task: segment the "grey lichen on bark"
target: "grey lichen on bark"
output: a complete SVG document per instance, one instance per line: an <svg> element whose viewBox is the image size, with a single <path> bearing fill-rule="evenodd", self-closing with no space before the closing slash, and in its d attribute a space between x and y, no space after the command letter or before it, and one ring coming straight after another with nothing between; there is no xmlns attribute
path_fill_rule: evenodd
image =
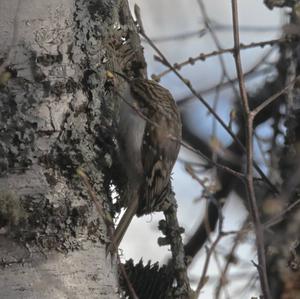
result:
<svg viewBox="0 0 300 299"><path fill-rule="evenodd" d="M19 298L21 293L27 298L117 298L116 266L105 256L105 245L108 240L106 226L94 207L85 186L76 174L76 169L80 167L88 176L95 193L109 206L110 199L109 182L109 173L112 162L111 152L115 145L113 135L114 120L119 100L107 91L105 71L114 54L108 46L119 27L119 13L121 2L100 0L40 1L5 0L0 3L0 19L1 35L0 62L9 79L1 81L0 94L0 197L6 198L4 194L13 194L25 218L12 213L11 218L2 223L0 239L0 254L3 266L8 266L0 273L0 298ZM14 225L7 229L8 223L16 222L23 225Z"/></svg>
<svg viewBox="0 0 300 299"><path fill-rule="evenodd" d="M10 188L23 197L26 206L26 196L35 197L39 205L30 208L36 212L38 208L45 210L45 206L55 209L64 205L65 214L62 218L69 218L69 213L65 209L73 211L77 218L82 214L89 213L88 201L81 201L88 196L81 187L74 173L77 167L84 167L93 181L95 189L103 194L103 174L100 169L110 161L107 154L101 147L101 143L97 138L101 133L100 129L110 121L102 111L101 105L106 105L106 109L113 109L113 101L105 100L103 72L104 68L100 61L104 57L103 37L98 36L98 42L94 46L94 54L92 54L92 46L86 38L93 26L88 20L86 4L77 2L73 12L60 4L43 19L43 25L24 38L16 48L13 70L17 74L2 88L1 99L3 122L1 149L2 154L1 169L3 174L10 174L0 180L2 188ZM25 20L29 28L38 26L33 21ZM69 13L69 18L63 19L62 11ZM74 222L69 229L74 231ZM101 22L102 27L110 25ZM92 60L99 60L97 64ZM44 19L50 15L49 20ZM43 7L39 2L38 7ZM50 25L47 29L45 24Z"/></svg>
<svg viewBox="0 0 300 299"><path fill-rule="evenodd" d="M16 226L20 225L24 221L27 219L27 214L20 201L19 197L11 191L1 190L0 191L0 225L3 229L2 228L2 233L6 232L6 229L12 229Z"/></svg>

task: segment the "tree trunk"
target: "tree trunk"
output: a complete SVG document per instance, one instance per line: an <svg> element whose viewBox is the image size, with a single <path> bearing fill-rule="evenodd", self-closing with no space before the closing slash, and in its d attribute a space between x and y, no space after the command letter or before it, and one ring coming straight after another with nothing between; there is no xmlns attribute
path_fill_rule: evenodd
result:
<svg viewBox="0 0 300 299"><path fill-rule="evenodd" d="M105 246L108 239L106 225L98 213L81 178L75 174L79 166L88 177L98 199L109 203L108 175L112 160L108 145L113 139L111 133L117 100L106 90L106 77L105 72L113 54L107 48L119 22L120 9L128 13L128 6L121 1L97 0L50 0L0 0L0 26L1 30L0 61L0 252L2 268L0 274L0 298L118 298L117 289L116 261L106 257Z"/></svg>

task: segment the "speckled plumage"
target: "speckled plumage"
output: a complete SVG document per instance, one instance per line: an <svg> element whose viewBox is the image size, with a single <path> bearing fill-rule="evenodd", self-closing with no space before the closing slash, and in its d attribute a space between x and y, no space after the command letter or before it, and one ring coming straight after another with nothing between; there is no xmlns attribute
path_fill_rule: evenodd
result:
<svg viewBox="0 0 300 299"><path fill-rule="evenodd" d="M157 126L147 122L145 128L141 151L144 179L140 186L139 205L137 215L147 214L159 209L160 203L164 199L160 197L168 186L172 169L177 158L180 146L181 136L181 124L180 117L174 99L168 90L164 88L154 81L141 79L135 79L131 84L131 90L133 97L138 99L138 102L146 117L156 124Z"/></svg>
<svg viewBox="0 0 300 299"><path fill-rule="evenodd" d="M120 120L119 139L122 162L128 176L129 194L128 207L117 228L112 242L116 248L118 246L132 218L136 214L139 216L150 213L159 209L164 200L167 188L169 188L171 172L177 158L180 146L181 136L181 123L179 114L174 100L169 91L154 81L145 79L134 79L129 81L128 89L125 94L126 101L130 103L131 107L123 101L120 111ZM132 107L136 107L144 117L138 114Z"/></svg>

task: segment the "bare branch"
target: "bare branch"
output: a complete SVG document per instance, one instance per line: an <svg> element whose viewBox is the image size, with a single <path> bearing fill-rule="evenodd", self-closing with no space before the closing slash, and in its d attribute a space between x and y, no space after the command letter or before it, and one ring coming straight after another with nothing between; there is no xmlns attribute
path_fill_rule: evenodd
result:
<svg viewBox="0 0 300 299"><path fill-rule="evenodd" d="M233 24L234 44L235 48L234 55L237 73L239 80L239 86L246 124L246 155L247 159L246 168L246 184L250 213L255 229L257 248L259 265L258 269L262 291L265 299L271 299L266 266L266 259L265 255L263 227L262 226L256 200L256 196L254 188L253 173L253 121L254 117L251 113L246 90L242 68L240 53L239 28L238 17L238 8L236 0L232 0L232 12Z"/></svg>
<svg viewBox="0 0 300 299"><path fill-rule="evenodd" d="M189 57L188 60L179 63L175 63L172 67L177 70L179 70L183 67L187 65L192 65L196 63L194 62L200 61L204 61L208 58L221 55L228 53L234 53L234 48L228 48L226 49L221 49L217 51L213 51L208 53L201 53L198 55L194 57ZM295 41L295 38L287 37L282 37L284 38L274 39L266 41L251 43L246 45L242 44L239 44L239 48L242 50L258 47L262 48L266 46L274 46L275 44L279 45L281 44L290 43ZM170 68L156 75L152 75L154 80L159 80L168 73L173 71L171 67L168 67Z"/></svg>

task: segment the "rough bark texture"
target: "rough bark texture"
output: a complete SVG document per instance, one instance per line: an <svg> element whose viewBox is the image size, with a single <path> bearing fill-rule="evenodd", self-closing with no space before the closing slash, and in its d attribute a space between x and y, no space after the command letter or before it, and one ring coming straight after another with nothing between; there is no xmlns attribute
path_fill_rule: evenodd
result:
<svg viewBox="0 0 300 299"><path fill-rule="evenodd" d="M80 168L87 174L98 197L108 204L110 195L108 174L112 163L109 145L113 145L112 130L117 100L107 92L105 71L114 54L110 51L109 44L119 29L119 1L97 0L53 0L49 1L41 0L1 0L0 5L0 29L1 35L0 58L1 70L0 89L0 254L2 269L0 273L0 298L117 298L116 263L105 256L105 245L107 241L107 231L94 206L81 179L76 174L76 169Z"/></svg>

